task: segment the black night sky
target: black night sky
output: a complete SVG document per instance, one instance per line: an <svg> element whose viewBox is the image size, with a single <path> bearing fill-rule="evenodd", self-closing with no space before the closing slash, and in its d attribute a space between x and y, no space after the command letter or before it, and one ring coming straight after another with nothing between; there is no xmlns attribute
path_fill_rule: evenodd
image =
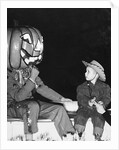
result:
<svg viewBox="0 0 119 150"><path fill-rule="evenodd" d="M93 59L99 61L105 69L105 72L108 80L105 82L111 86L111 8L9 8L7 11L7 23L8 27L14 26L14 20L18 21L19 25L29 25L35 27L40 31L43 36L44 40L44 56L42 62L38 66L40 71L40 75L39 75L46 85L53 89L64 96L71 99L76 100L76 87L85 81L84 75L85 71L85 67L82 63L82 59L89 62L93 60Z"/></svg>

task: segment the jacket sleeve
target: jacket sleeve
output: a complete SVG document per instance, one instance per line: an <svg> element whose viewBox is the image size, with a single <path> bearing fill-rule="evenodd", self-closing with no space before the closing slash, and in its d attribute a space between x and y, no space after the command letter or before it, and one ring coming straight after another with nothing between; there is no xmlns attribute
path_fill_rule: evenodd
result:
<svg viewBox="0 0 119 150"><path fill-rule="evenodd" d="M26 99L30 97L31 97L31 91L33 90L35 86L33 82L29 80L27 80L26 84L16 92L15 93L15 100L17 101L21 101Z"/></svg>
<svg viewBox="0 0 119 150"><path fill-rule="evenodd" d="M103 101L105 109L111 101L111 87L110 89L109 85L105 85L107 86L103 87L102 92L103 90L103 94L101 95L103 95L101 99L101 101Z"/></svg>
<svg viewBox="0 0 119 150"><path fill-rule="evenodd" d="M21 101L26 99L30 97L31 97L31 92L34 88L35 84L34 86L34 82L33 84L30 80L27 81L25 85L21 88L20 88L16 82L11 78L7 79L7 92L9 96L10 97L16 100L17 101Z"/></svg>
<svg viewBox="0 0 119 150"><path fill-rule="evenodd" d="M44 84L42 80L39 78L39 83L40 83L38 88L36 89L37 93L38 93L44 97L53 101L57 101L56 102L60 101L63 96L58 93ZM40 80L41 80L41 81L40 82Z"/></svg>
<svg viewBox="0 0 119 150"><path fill-rule="evenodd" d="M77 87L77 97L79 108L80 106L89 107L88 102L90 99L86 94L86 89L84 89L81 85Z"/></svg>

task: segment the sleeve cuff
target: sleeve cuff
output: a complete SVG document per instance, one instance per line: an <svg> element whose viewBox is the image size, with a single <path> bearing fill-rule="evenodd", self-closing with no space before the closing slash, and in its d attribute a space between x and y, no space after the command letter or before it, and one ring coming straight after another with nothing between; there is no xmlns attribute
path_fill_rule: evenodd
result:
<svg viewBox="0 0 119 150"><path fill-rule="evenodd" d="M31 78L29 78L30 81L35 84L35 87L37 90L38 86L35 81Z"/></svg>

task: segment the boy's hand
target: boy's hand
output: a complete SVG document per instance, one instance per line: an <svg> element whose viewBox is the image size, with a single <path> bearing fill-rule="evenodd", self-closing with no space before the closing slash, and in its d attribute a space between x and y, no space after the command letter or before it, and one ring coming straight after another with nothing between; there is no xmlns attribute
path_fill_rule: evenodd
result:
<svg viewBox="0 0 119 150"><path fill-rule="evenodd" d="M97 103L103 105L103 103L104 102L100 101Z"/></svg>
<svg viewBox="0 0 119 150"><path fill-rule="evenodd" d="M89 106L91 107L95 104L93 102L89 101L88 102Z"/></svg>
<svg viewBox="0 0 119 150"><path fill-rule="evenodd" d="M95 104L97 112L101 114L102 114L106 111L105 110L103 106L103 104L97 103Z"/></svg>
<svg viewBox="0 0 119 150"><path fill-rule="evenodd" d="M95 106L96 101L95 103L96 97L94 97L94 98L88 101L89 106L92 107L94 104Z"/></svg>

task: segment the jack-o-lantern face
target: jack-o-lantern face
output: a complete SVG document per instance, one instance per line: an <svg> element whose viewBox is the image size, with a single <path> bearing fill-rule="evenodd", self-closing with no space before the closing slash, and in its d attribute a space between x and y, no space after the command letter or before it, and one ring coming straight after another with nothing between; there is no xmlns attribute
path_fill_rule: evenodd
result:
<svg viewBox="0 0 119 150"><path fill-rule="evenodd" d="M7 67L10 68L18 69L21 68L25 68L30 65L35 65L40 63L42 59L43 55L43 38L41 34L36 28L30 27L19 27L12 29L8 29L7 34Z"/></svg>

